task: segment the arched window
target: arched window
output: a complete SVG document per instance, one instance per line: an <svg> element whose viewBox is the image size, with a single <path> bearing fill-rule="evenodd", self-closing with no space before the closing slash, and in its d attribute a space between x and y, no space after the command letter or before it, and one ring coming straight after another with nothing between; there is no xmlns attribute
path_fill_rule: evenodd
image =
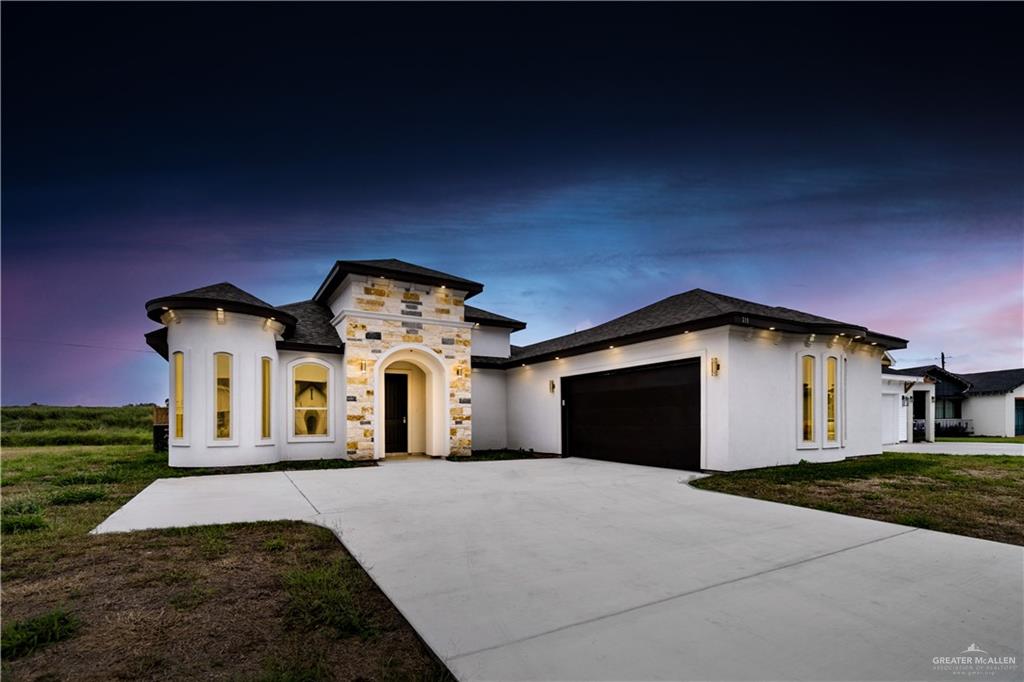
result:
<svg viewBox="0 0 1024 682"><path fill-rule="evenodd" d="M810 355L804 355L801 359L801 386L802 390L801 403L801 433L803 442L815 442L814 405L814 389L815 357Z"/></svg>
<svg viewBox="0 0 1024 682"><path fill-rule="evenodd" d="M826 441L836 443L839 437L838 424L838 410L837 406L838 398L837 384L838 362L837 357L829 356L826 360L825 368L826 412L825 416L826 424Z"/></svg>
<svg viewBox="0 0 1024 682"><path fill-rule="evenodd" d="M215 432L214 437L219 440L230 440L232 436L231 410L232 402L231 387L232 377L232 356L228 353L219 352L214 354L215 384L214 390L215 426Z"/></svg>
<svg viewBox="0 0 1024 682"><path fill-rule="evenodd" d="M293 422L293 432L295 436L328 436L329 372L328 367L313 363L303 363L294 367L293 374L294 407Z"/></svg>
<svg viewBox="0 0 1024 682"><path fill-rule="evenodd" d="M272 363L270 357L261 357L261 407L260 422L261 426L260 434L262 439L269 439L271 435L271 373Z"/></svg>
<svg viewBox="0 0 1024 682"><path fill-rule="evenodd" d="M184 355L182 351L177 351L172 354L173 372L174 410L174 439L184 439L184 394L185 390L184 365Z"/></svg>

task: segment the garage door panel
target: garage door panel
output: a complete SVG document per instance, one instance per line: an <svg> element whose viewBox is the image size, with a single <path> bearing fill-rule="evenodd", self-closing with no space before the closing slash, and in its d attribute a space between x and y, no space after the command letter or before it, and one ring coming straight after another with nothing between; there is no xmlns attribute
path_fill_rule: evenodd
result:
<svg viewBox="0 0 1024 682"><path fill-rule="evenodd" d="M700 469L700 366L698 358L681 362L564 378L562 394L565 405L563 412L563 443L566 454L607 460L688 469Z"/></svg>

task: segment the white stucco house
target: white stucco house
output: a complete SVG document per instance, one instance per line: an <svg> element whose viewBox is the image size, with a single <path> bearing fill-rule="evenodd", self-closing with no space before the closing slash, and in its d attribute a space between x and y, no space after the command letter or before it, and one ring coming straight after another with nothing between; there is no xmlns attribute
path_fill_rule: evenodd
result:
<svg viewBox="0 0 1024 682"><path fill-rule="evenodd" d="M882 427L879 371L883 350L906 347L906 341L861 326L786 308L759 304L698 289L667 298L587 330L525 346L512 345L509 337L526 324L467 304L484 289L480 283L399 260L337 261L310 300L274 306L226 282L151 300L146 305L148 316L163 325L145 338L169 363L169 463L173 466L224 466L319 458L380 459L394 453L470 456L474 450L509 448L697 470L732 470L808 461L828 461L880 452Z"/></svg>
<svg viewBox="0 0 1024 682"><path fill-rule="evenodd" d="M955 373L936 365L928 365L901 369L883 368L884 375L909 380L925 381L933 386L933 409L926 412L924 404L919 400L912 404L912 420L919 436L925 429L936 435L964 435L1006 437L1024 434L1024 368L1000 370L972 373Z"/></svg>

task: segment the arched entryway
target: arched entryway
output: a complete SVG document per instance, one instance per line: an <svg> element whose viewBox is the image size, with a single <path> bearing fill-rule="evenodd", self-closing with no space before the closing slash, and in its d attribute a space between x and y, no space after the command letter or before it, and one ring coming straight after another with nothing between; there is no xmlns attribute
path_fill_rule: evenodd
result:
<svg viewBox="0 0 1024 682"><path fill-rule="evenodd" d="M444 365L431 350L412 345L405 345L392 349L380 358L375 367L374 422L374 445L376 458L386 457L390 453L421 453L441 457L449 455L449 440L447 430L447 379Z"/></svg>

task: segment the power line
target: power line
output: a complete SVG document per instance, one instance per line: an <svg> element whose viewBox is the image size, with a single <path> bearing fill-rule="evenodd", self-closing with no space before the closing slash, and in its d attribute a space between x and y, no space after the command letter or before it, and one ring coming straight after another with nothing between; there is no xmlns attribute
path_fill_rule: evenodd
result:
<svg viewBox="0 0 1024 682"><path fill-rule="evenodd" d="M30 343L37 343L72 347L93 349L112 350L125 352L148 353L154 352L150 350L137 349L108 346L50 341L46 340L31 339L8 337L0 337L0 340Z"/></svg>

